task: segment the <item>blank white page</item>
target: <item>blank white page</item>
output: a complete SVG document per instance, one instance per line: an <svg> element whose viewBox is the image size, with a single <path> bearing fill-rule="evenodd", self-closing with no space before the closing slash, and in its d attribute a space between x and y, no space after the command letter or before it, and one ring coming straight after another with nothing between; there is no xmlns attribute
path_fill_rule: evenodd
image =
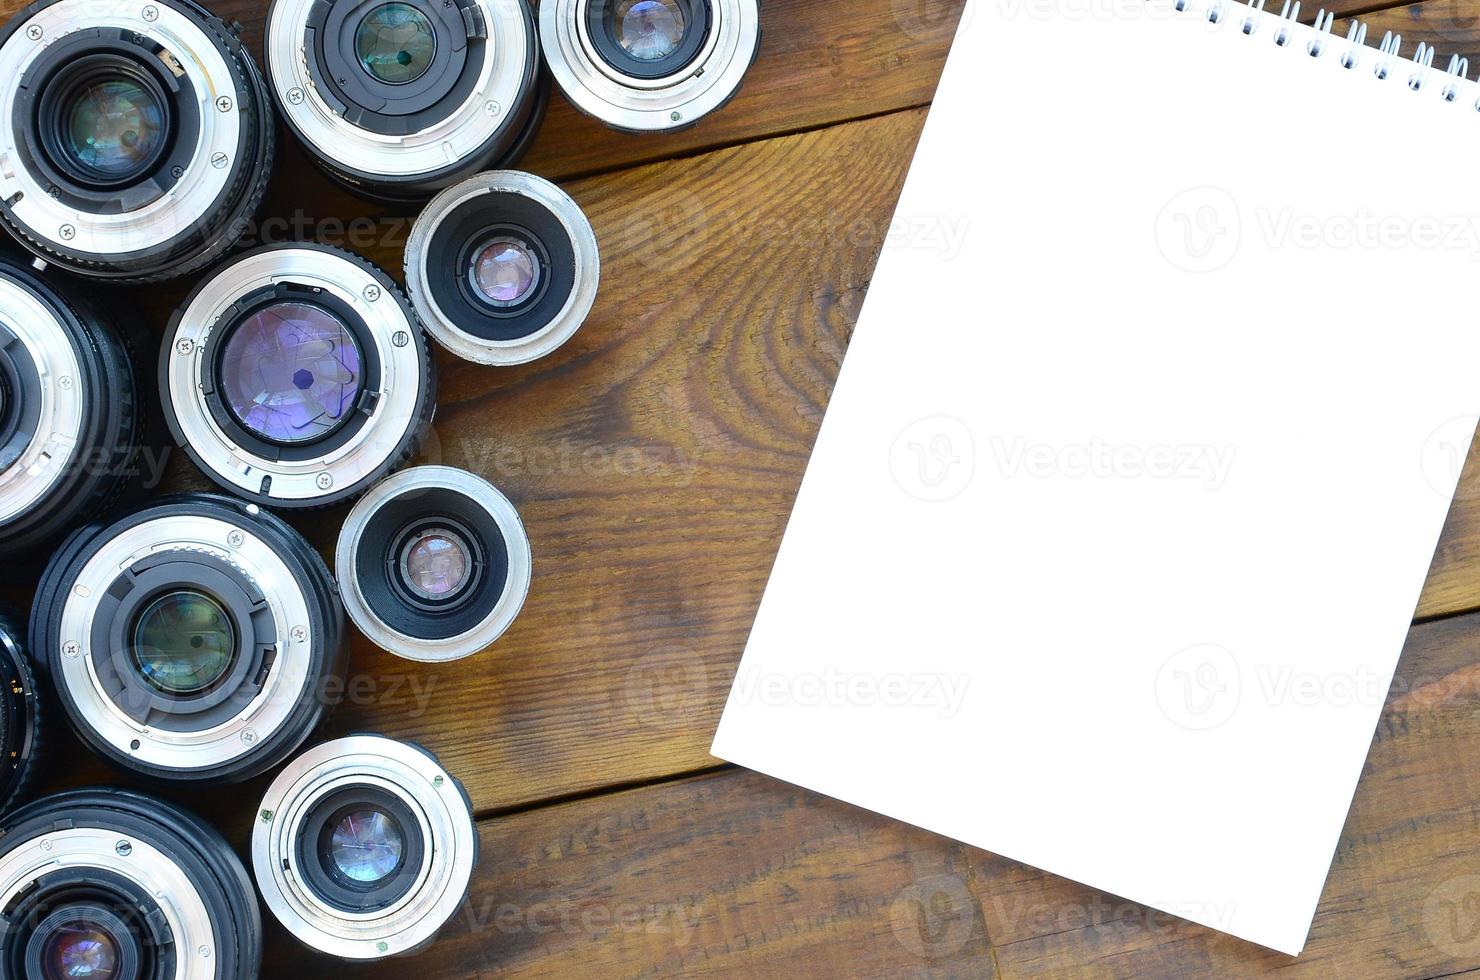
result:
<svg viewBox="0 0 1480 980"><path fill-rule="evenodd" d="M1472 314L1480 281L1478 86L1396 59L1382 80L1374 47L1345 69L1346 40L1326 36L1320 57L1307 53L1315 32L1265 15L1231 3L1214 26L1205 0L1178 13L1170 0L977 0L966 11L713 746L717 756L1291 954L1302 948L1478 414L1480 331Z"/></svg>

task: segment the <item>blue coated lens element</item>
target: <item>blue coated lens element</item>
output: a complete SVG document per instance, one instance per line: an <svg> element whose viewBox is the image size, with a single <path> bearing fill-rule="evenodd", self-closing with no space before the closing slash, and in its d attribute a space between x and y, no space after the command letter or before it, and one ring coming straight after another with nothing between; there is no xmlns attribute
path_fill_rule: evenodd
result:
<svg viewBox="0 0 1480 980"><path fill-rule="evenodd" d="M642 61L657 61L669 56L680 46L687 29L686 18L677 0L623 0L616 11L616 41L634 59Z"/></svg>
<svg viewBox="0 0 1480 980"><path fill-rule="evenodd" d="M402 829L394 818L379 808L368 808L346 814L333 829L330 842L330 856L340 874L352 881L362 884L375 884L389 877L399 866L405 843Z"/></svg>

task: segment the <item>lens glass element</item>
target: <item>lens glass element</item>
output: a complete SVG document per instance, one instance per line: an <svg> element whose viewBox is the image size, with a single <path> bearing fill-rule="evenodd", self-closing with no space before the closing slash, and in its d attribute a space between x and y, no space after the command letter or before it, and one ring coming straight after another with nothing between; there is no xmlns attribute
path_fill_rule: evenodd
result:
<svg viewBox="0 0 1480 980"><path fill-rule="evenodd" d="M436 50L436 39L432 24L426 15L407 3L391 2L377 7L364 16L355 32L356 53L366 71L377 80L390 84L405 84L420 78L431 66Z"/></svg>
<svg viewBox="0 0 1480 980"><path fill-rule="evenodd" d="M226 338L221 360L220 382L228 409L251 433L278 443L299 443L323 437L348 420L362 388L362 356L357 342L347 326L325 308L296 303L277 303L261 309L237 325Z"/></svg>
<svg viewBox="0 0 1480 980"><path fill-rule="evenodd" d="M44 980L70 980L74 978L88 978L92 980L111 980L118 974L119 954L116 940L109 933L83 921L61 923L46 939L41 958Z"/></svg>
<svg viewBox="0 0 1480 980"><path fill-rule="evenodd" d="M109 178L127 177L139 170L156 154L165 136L164 109L148 89L129 78L108 78L80 87L63 108L66 121L64 151L83 167Z"/></svg>
<svg viewBox="0 0 1480 980"><path fill-rule="evenodd" d="M503 307L516 305L528 298L533 291L539 277L539 263L534 251L527 243L511 238L499 238L489 243L474 255L469 273L470 280L477 294L492 305Z"/></svg>
<svg viewBox="0 0 1480 980"><path fill-rule="evenodd" d="M405 843L403 831L394 817L376 806L347 813L333 828L330 841L330 857L339 873L353 882L364 884L374 884L382 881L396 870L400 862Z"/></svg>
<svg viewBox="0 0 1480 980"><path fill-rule="evenodd" d="M135 622L133 653L138 670L153 686L171 695L191 694L209 688L225 674L232 661L236 643L235 632L224 609L211 597L193 590L178 590L159 595L147 605Z"/></svg>
<svg viewBox="0 0 1480 980"><path fill-rule="evenodd" d="M615 33L618 44L633 58L642 61L657 61L669 56L678 48L684 37L687 27L685 15L677 0L621 0L615 15Z"/></svg>
<svg viewBox="0 0 1480 980"><path fill-rule="evenodd" d="M401 570L404 581L414 594L429 600L445 599L457 593L467 581L472 565L472 559L468 546L455 532L439 529L430 529L414 536L405 546L401 560Z"/></svg>

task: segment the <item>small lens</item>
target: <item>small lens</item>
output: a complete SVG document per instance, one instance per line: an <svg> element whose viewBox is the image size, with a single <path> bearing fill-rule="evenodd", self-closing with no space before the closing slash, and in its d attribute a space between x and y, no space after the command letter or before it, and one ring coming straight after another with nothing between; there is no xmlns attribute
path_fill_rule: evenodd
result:
<svg viewBox="0 0 1480 980"><path fill-rule="evenodd" d="M364 884L373 884L381 881L393 873L399 865L404 847L404 835L397 821L378 807L350 812L333 828L330 844L330 856L339 872L352 881Z"/></svg>
<svg viewBox="0 0 1480 980"><path fill-rule="evenodd" d="M473 286L484 299L496 306L513 306L527 299L532 292L539 277L539 265L534 253L528 244L514 239L504 238L491 242L474 256L469 274Z"/></svg>
<svg viewBox="0 0 1480 980"><path fill-rule="evenodd" d="M173 695L195 693L208 688L222 677L231 663L235 647L235 633L225 612L211 597L195 591L179 590L156 597L140 614L134 629L134 657L140 673L156 688Z"/></svg>
<svg viewBox="0 0 1480 980"><path fill-rule="evenodd" d="M322 437L346 422L360 393L362 355L355 338L343 322L323 308L294 303L279 303L258 311L239 324L227 337L222 355L220 377L227 406L239 422L256 435L281 443L298 443Z"/></svg>
<svg viewBox="0 0 1480 980"><path fill-rule="evenodd" d="M436 51L436 39L431 22L424 14L409 4L392 2L382 5L369 12L361 21L355 33L356 53L365 69L376 79L389 84L406 84L422 76L431 65Z"/></svg>
<svg viewBox="0 0 1480 980"><path fill-rule="evenodd" d="M414 593L423 598L435 600L454 595L466 583L472 562L468 547L460 537L453 532L437 529L419 533L405 547L401 561L402 574L406 583Z"/></svg>
<svg viewBox="0 0 1480 980"><path fill-rule="evenodd" d="M622 0L617 9L615 19L616 40L625 51L635 59L643 61L657 61L671 55L683 40L687 26L686 18L677 0Z"/></svg>
<svg viewBox="0 0 1480 980"><path fill-rule="evenodd" d="M153 95L141 85L131 80L119 78L99 81L86 85L72 97L70 105L64 109L67 121L67 151L80 165L111 178L128 176L146 164L158 150L164 135L163 109Z"/></svg>
<svg viewBox="0 0 1480 980"><path fill-rule="evenodd" d="M47 939L42 955L42 963L46 980L71 980L75 978L88 978L92 980L112 980L117 974L119 955L116 940L106 932L81 921L61 924Z"/></svg>

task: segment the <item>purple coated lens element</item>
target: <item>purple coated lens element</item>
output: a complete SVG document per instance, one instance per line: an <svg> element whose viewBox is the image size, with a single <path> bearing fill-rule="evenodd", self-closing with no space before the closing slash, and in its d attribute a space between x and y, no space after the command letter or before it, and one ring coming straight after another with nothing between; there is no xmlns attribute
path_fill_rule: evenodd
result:
<svg viewBox="0 0 1480 980"><path fill-rule="evenodd" d="M687 27L683 11L676 0L623 0L616 11L618 43L634 58L641 61L657 61L673 53L682 41Z"/></svg>
<svg viewBox="0 0 1480 980"><path fill-rule="evenodd" d="M62 924L47 938L42 958L44 972L47 978L91 978L95 980L111 980L117 975L119 955L116 943L108 933L82 922Z"/></svg>
<svg viewBox="0 0 1480 980"><path fill-rule="evenodd" d="M417 534L405 547L401 560L402 572L406 585L421 598L432 600L444 599L457 593L467 581L472 562L468 547L455 532L432 528Z"/></svg>
<svg viewBox="0 0 1480 980"><path fill-rule="evenodd" d="M362 353L352 333L338 317L322 307L290 302L273 304L257 311L231 329L225 341L220 363L220 389L230 413L252 434L274 442L292 444L316 440L333 432L350 417L362 388Z"/></svg>
<svg viewBox="0 0 1480 980"><path fill-rule="evenodd" d="M496 306L513 306L527 299L533 291L539 276L539 264L534 252L527 243L510 238L500 238L489 243L474 256L469 274L473 287L486 301Z"/></svg>

